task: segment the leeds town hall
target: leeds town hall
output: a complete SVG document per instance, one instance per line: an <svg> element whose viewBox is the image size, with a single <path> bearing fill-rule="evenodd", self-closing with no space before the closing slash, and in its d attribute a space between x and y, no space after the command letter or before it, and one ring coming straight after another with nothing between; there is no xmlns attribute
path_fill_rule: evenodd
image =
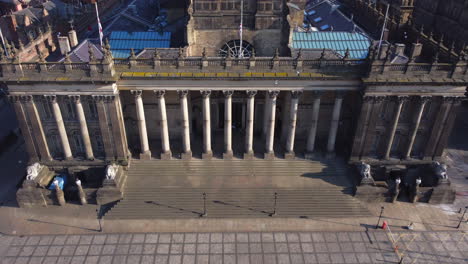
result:
<svg viewBox="0 0 468 264"><path fill-rule="evenodd" d="M204 196L209 200L207 217L262 216L258 209L278 196L278 216L366 214L361 202L385 201L452 203L455 195L446 171L444 150L454 125L457 110L464 99L468 81L468 58L462 29L459 37L425 29L420 7L404 9L392 2L386 15L386 1L348 0L344 1L262 0L232 1L228 0L156 1L136 0L115 15L101 18L104 37L100 40L98 31L81 33L71 25L60 37L54 33L57 24L37 25L40 34L53 36L45 42L9 41L1 52L0 81L5 86L16 115L29 158L26 176L16 195L20 207L63 205L70 202L108 205L105 218L192 217ZM36 56L25 56L27 49L35 49ZM62 187L56 179L57 175L67 179Z"/></svg>

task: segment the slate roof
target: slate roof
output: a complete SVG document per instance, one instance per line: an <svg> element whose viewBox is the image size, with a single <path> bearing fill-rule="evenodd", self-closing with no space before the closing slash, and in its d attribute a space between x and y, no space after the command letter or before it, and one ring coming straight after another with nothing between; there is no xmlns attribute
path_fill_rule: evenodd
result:
<svg viewBox="0 0 468 264"><path fill-rule="evenodd" d="M169 48L170 44L171 36L171 32L165 32L161 33L157 32L133 32L117 31L113 31L110 35L109 40L111 48L112 54L115 58L126 58L130 56L131 50L133 48L135 53L139 53L146 48Z"/></svg>
<svg viewBox="0 0 468 264"><path fill-rule="evenodd" d="M12 14L16 17L18 25L24 25L24 17L26 16L30 19L31 23L36 23L41 21L43 17L42 7L29 7L15 12ZM48 1L42 4L44 7L49 13L50 14L56 7L55 3L51 2L52 1Z"/></svg>
<svg viewBox="0 0 468 264"><path fill-rule="evenodd" d="M371 40L366 36L360 33L356 32L320 31L311 32L294 32L292 46L293 49L306 49L320 50L327 49L336 51L339 55L344 56L347 49L349 49L350 54L350 58L359 59L367 58L368 50L371 44Z"/></svg>
<svg viewBox="0 0 468 264"><path fill-rule="evenodd" d="M315 0L309 3L304 16L304 20L309 23L320 31L343 31L348 32L355 31L360 32L365 34L365 32L354 23L351 19L347 17L338 9L340 3L336 1L322 0Z"/></svg>
<svg viewBox="0 0 468 264"><path fill-rule="evenodd" d="M89 62L89 47L93 48L95 58L99 60L103 58L103 54L100 47L98 39L85 39L69 53L70 60L73 62ZM58 62L62 62L64 60L64 56L63 58Z"/></svg>

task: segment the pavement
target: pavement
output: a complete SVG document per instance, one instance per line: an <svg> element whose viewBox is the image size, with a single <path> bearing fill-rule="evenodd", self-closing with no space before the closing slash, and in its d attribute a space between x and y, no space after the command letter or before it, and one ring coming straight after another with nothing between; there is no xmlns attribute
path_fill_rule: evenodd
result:
<svg viewBox="0 0 468 264"><path fill-rule="evenodd" d="M398 263L403 258L404 263L468 263L468 234L460 232L412 232L392 233L381 231L369 231L365 232L249 232L177 233L145 233L78 235L57 235L0 237L0 243L4 246L2 263L45 263L49 264L60 263L86 264L97 263L103 264L112 263L164 263L168 264L209 263L239 263L243 264L256 263L281 264L322 263L340 264L345 263L365 264L370 263Z"/></svg>

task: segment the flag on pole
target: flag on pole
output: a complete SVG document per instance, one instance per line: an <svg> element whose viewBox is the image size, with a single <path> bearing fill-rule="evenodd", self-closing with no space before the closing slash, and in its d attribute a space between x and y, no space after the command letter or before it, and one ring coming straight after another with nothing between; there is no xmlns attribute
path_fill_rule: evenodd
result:
<svg viewBox="0 0 468 264"><path fill-rule="evenodd" d="M101 48L103 45L103 32L102 25L101 25L99 16L97 2L95 2L96 13L98 26L98 30L100 42Z"/></svg>

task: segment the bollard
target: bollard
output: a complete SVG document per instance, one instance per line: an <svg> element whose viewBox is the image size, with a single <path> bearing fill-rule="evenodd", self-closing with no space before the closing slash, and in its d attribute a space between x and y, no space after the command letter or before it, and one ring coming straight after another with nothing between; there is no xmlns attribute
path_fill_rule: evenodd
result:
<svg viewBox="0 0 468 264"><path fill-rule="evenodd" d="M77 189L78 187L78 192L81 204L84 205L88 204L87 203L86 195L85 194L82 187L81 182L78 178L76 181Z"/></svg>
<svg viewBox="0 0 468 264"><path fill-rule="evenodd" d="M384 229L387 229L388 225L386 221L383 221L382 228L382 229L386 230Z"/></svg>
<svg viewBox="0 0 468 264"><path fill-rule="evenodd" d="M64 206L66 203L64 196L64 194L63 190L60 189L58 180L54 180L55 190L57 200L60 206Z"/></svg>

